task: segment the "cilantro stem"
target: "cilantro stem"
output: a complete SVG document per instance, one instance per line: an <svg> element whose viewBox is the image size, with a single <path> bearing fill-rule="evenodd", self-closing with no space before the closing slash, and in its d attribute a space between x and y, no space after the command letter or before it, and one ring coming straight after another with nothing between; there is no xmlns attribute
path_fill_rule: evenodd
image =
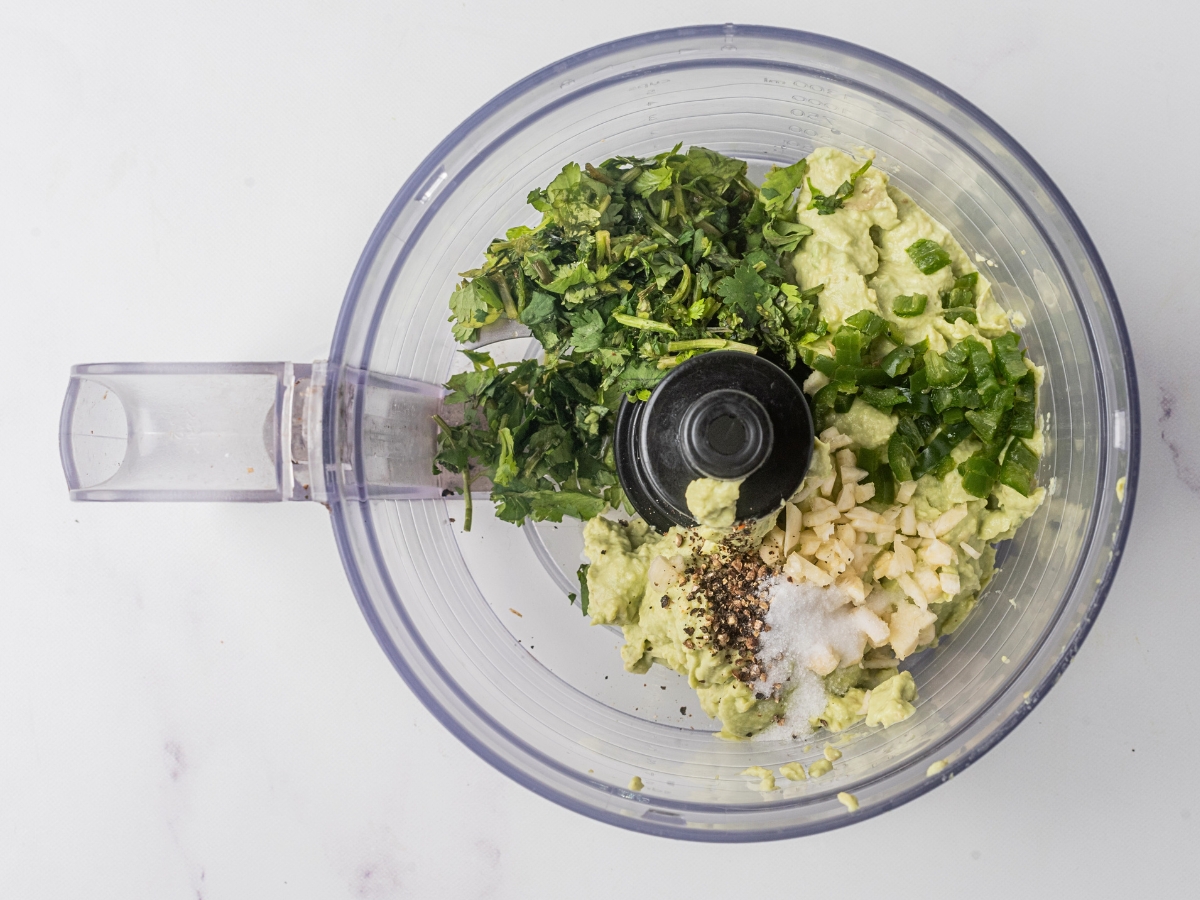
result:
<svg viewBox="0 0 1200 900"><path fill-rule="evenodd" d="M585 170L590 177L610 187L615 185L614 180L590 163L585 164Z"/></svg>
<svg viewBox="0 0 1200 900"><path fill-rule="evenodd" d="M499 290L504 308L505 315L510 319L517 319L519 315L517 307L510 292L506 277L501 273L497 272L492 277L493 282L496 284Z"/></svg>
<svg viewBox="0 0 1200 900"><path fill-rule="evenodd" d="M680 341L673 341L668 343L668 351L673 353L690 350L719 350L723 349L736 350L756 354L758 348L750 345L720 338L705 338Z"/></svg>
<svg viewBox="0 0 1200 900"><path fill-rule="evenodd" d="M643 319L620 312L614 312L611 317L621 324L627 327L643 330L672 334L673 335L677 333L673 327L667 324L648 319Z"/></svg>
<svg viewBox="0 0 1200 900"><path fill-rule="evenodd" d="M679 286L670 299L669 304L673 306L683 301L687 294L691 285L691 271L688 265L685 263L682 268L682 273Z"/></svg>
<svg viewBox="0 0 1200 900"><path fill-rule="evenodd" d="M469 461L463 474L464 484L463 492L464 500L464 522L463 531L468 533L471 529L473 513L473 504L471 492L471 469Z"/></svg>

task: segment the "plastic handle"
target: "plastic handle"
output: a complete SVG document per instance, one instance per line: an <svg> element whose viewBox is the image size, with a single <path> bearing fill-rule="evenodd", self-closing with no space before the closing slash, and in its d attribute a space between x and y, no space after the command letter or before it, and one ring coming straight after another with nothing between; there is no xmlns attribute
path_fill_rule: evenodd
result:
<svg viewBox="0 0 1200 900"><path fill-rule="evenodd" d="M238 501L432 499L461 486L461 478L432 470L437 432L435 414L457 422L462 407L443 407L444 387L347 367L272 362L268 363L115 363L74 366L60 419L60 451L71 499L97 501Z"/></svg>
<svg viewBox="0 0 1200 900"><path fill-rule="evenodd" d="M283 448L290 445L296 365L277 363L188 364L117 363L74 366L60 419L60 453L72 500L126 501L171 500L272 501L292 498L292 467L284 464Z"/></svg>

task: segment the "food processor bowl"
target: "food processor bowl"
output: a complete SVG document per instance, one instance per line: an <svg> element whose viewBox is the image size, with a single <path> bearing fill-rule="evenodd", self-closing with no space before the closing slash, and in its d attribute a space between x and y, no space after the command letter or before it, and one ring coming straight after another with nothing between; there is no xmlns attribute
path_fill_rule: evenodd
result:
<svg viewBox="0 0 1200 900"><path fill-rule="evenodd" d="M486 761L528 788L572 810L633 830L699 841L783 839L839 827L896 807L961 772L1014 728L1054 684L1088 632L1119 564L1132 511L1139 446L1137 389L1128 339L1109 278L1084 228L1048 176L1003 130L956 93L899 62L845 42L799 31L730 25L683 28L640 35L589 49L540 70L492 99L434 149L387 207L353 274L326 363L259 371L268 414L261 445L293 457L259 496L236 496L234 481L205 487L212 499L316 498L328 503L342 560L364 615L395 667L436 717ZM830 774L763 792L742 770L817 759L818 743L721 740L682 677L658 667L643 675L622 671L617 631L588 625L571 593L582 544L580 522L508 524L495 519L485 493L475 495L473 529L463 532L463 500L429 467L442 381L469 365L449 332L447 300L462 271L478 266L489 242L516 224L537 224L525 197L569 163L656 153L676 145L699 145L750 161L754 177L822 146L877 151L876 165L955 235L993 284L999 302L1017 316L1031 359L1046 367L1041 402L1046 449L1037 475L1048 496L1034 516L998 551L998 571L961 629L905 663L920 690L914 716L885 730L860 724L833 738L843 754ZM96 373L78 369L64 412L64 459L75 490L84 494L80 411L97 405ZM488 349L516 360L538 349L523 330L497 328ZM856 813L837 800L840 791L858 797Z"/></svg>

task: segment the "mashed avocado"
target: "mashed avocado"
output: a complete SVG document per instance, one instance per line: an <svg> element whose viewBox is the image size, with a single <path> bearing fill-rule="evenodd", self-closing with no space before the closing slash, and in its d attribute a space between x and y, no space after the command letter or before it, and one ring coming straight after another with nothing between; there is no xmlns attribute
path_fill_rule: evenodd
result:
<svg viewBox="0 0 1200 900"><path fill-rule="evenodd" d="M723 738L746 738L768 729L796 737L819 727L835 733L859 724L890 728L914 714L918 686L900 663L960 627L994 573L995 542L1010 538L1044 501L1045 490L1014 476L971 480L984 460L995 469L1044 450L1041 432L1006 424L996 439L975 416L993 394L983 393L989 366L996 366L1009 397L1005 422L1013 421L1018 385L1031 421L1043 372L1020 355L1000 359L1012 326L987 281L950 233L890 183L886 173L825 147L808 156L808 179L800 191L797 221L812 230L793 253L788 278L814 295L828 338L807 343L815 371L803 387L819 407L820 393L844 391L841 373L855 367L882 366L882 353L905 350L927 380L936 376L930 366L961 366L942 394L927 392L925 412L914 412L918 387L886 404L852 381L854 396L824 407L808 476L783 510L756 522L736 522L739 483L698 478L687 488L687 504L699 525L656 534L643 523L592 518L584 529L591 620L623 628L625 669L641 673L657 662L687 677L707 714L721 721ZM892 479L895 444L922 414L933 423L918 451L959 422L957 436L928 467ZM860 329L873 320L884 346L873 359L860 358L875 336L857 349L837 344L839 329ZM725 566L730 578L761 586L731 601L712 573ZM922 240L942 254L938 266L921 266L911 252ZM828 198L849 182L854 188L837 207L814 207L814 191ZM984 369L969 369L966 346L982 348ZM957 398L952 387L978 387L974 400ZM829 760L815 762L807 774L815 778L832 766ZM757 655L766 644L782 655L768 660ZM803 778L803 767L785 776Z"/></svg>
<svg viewBox="0 0 1200 900"><path fill-rule="evenodd" d="M756 699L753 689L737 678L735 665L726 652L699 639L698 629L706 603L683 578L697 556L715 553L718 545L695 535L694 530L674 528L659 537L639 522L622 523L599 517L588 521L584 527L585 554L591 562L587 575L590 598L589 612L593 624L621 625L626 640L621 652L626 670L639 674L656 662L682 674L696 691L704 713L723 722L722 735L730 738L745 737L764 729L782 711L781 703ZM694 531L691 541L682 537L687 531ZM736 483L732 501L736 505Z"/></svg>
<svg viewBox="0 0 1200 900"><path fill-rule="evenodd" d="M700 478L691 482L686 491L686 500L689 510L699 523L710 528L723 529L731 527L736 519L736 507L739 496L740 481L725 481L708 478Z"/></svg>

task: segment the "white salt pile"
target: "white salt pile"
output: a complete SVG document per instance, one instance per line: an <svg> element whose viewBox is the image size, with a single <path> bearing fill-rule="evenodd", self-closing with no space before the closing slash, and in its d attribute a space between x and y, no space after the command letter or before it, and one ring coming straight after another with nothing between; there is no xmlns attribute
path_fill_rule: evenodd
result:
<svg viewBox="0 0 1200 900"><path fill-rule="evenodd" d="M773 740L804 737L812 732L808 719L822 713L827 702L823 677L839 667L860 662L869 639L877 643L887 639L887 625L867 609L853 605L850 595L835 585L820 586L810 582L792 583L782 576L775 576L764 583L771 604L764 620L771 630L764 630L760 638L758 656L767 674L767 685L781 685L780 692L789 699L783 721L759 733L756 739Z"/></svg>

